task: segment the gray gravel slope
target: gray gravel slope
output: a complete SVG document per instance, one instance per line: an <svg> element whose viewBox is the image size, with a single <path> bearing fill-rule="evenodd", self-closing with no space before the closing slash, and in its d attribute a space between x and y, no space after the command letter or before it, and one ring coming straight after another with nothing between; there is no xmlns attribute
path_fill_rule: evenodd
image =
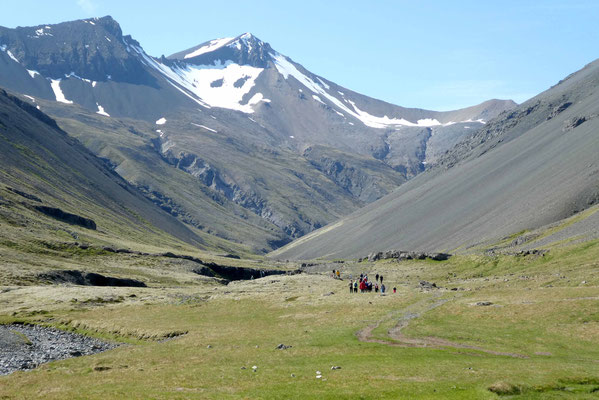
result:
<svg viewBox="0 0 599 400"><path fill-rule="evenodd" d="M97 339L49 328L33 325L0 325L0 375L6 375L18 370L27 370L32 369L45 362L92 354L112 349L119 345L105 342Z"/></svg>
<svg viewBox="0 0 599 400"><path fill-rule="evenodd" d="M461 154L462 161L447 170L440 169L432 170L413 179L393 193L337 222L296 241L273 253L274 257L286 259L343 258L359 257L374 251L381 251L395 248L411 250L436 251L463 251L474 245L494 241L521 230L534 229L560 220L599 202L599 94L595 90L599 85L599 62L596 61L554 87L521 105L516 111L502 114L496 121L494 134L469 143L470 153ZM561 110L569 102L573 103Z"/></svg>

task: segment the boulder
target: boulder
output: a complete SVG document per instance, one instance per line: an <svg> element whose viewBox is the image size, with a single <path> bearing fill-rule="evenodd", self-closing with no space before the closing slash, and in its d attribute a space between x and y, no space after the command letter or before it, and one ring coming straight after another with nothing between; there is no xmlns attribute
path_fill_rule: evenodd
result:
<svg viewBox="0 0 599 400"><path fill-rule="evenodd" d="M429 290L433 289L437 289L437 287L436 283L432 283L427 281L420 281L419 285L421 289L425 289Z"/></svg>

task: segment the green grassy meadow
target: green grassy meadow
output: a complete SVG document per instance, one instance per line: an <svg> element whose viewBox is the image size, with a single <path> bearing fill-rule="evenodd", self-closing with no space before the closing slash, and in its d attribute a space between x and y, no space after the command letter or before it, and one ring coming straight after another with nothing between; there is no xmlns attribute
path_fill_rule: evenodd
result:
<svg viewBox="0 0 599 400"><path fill-rule="evenodd" d="M108 352L50 363L33 370L0 377L0 398L89 399L123 398L142 399L312 398L417 399L590 399L599 397L599 241L567 247L556 247L544 256L457 256L445 262L426 261L329 264L313 267L309 273L289 276L274 276L222 285L190 273L186 267L169 260L147 259L121 255L92 255L92 265L106 272L115 272L120 264L124 275L152 281L148 288L110 288L50 285L28 282L3 286L0 292L0 321L41 323L124 343L121 347ZM397 286L397 294L349 294L348 279L363 273L383 273L388 290ZM400 320L408 319L400 340L389 334ZM435 282L439 289L420 290L419 281ZM247 265L274 266L267 260L252 260ZM341 269L343 280L330 278L331 269ZM373 327L366 341L358 334L368 327ZM281 343L293 347L283 350L275 349ZM158 278L169 267L169 277ZM492 302L487 306L476 306L476 302Z"/></svg>

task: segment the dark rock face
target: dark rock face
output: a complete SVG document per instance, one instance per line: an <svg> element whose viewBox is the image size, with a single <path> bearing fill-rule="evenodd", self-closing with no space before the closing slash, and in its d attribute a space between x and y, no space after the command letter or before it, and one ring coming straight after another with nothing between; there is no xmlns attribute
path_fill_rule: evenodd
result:
<svg viewBox="0 0 599 400"><path fill-rule="evenodd" d="M372 262L375 261L387 259L397 259L398 261L405 260L420 260L429 259L437 261L443 261L448 260L452 255L444 253L422 252L415 252L396 250L388 250L390 251L372 253L368 255L367 259Z"/></svg>
<svg viewBox="0 0 599 400"><path fill-rule="evenodd" d="M0 28L0 42L5 45L19 61L30 69L52 78L63 78L75 71L82 77L100 82L111 80L136 84L155 85L155 80L145 69L136 56L127 50L128 43L138 45L132 38L123 36L120 26L115 20L109 16L101 18L68 22L50 26L20 27L14 29Z"/></svg>
<svg viewBox="0 0 599 400"><path fill-rule="evenodd" d="M0 94L9 100L23 110L38 120L63 133L60 129L55 120L51 118L47 115L39 110L33 105L23 101L15 96L10 95L4 90L0 88Z"/></svg>
<svg viewBox="0 0 599 400"><path fill-rule="evenodd" d="M557 106L555 106L547 118L547 120L551 119L555 117L572 105L572 102L565 102Z"/></svg>
<svg viewBox="0 0 599 400"><path fill-rule="evenodd" d="M76 270L66 270L62 271L54 271L38 275L39 279L47 280L53 283L68 283L86 286L105 286L128 287L146 287L146 283L133 279L127 279L104 276L96 273L88 273Z"/></svg>
<svg viewBox="0 0 599 400"><path fill-rule="evenodd" d="M396 174L391 173L391 167L380 160L362 159L356 156L351 156L323 146L311 146L304 150L303 156L317 169L323 173L340 187L359 200L369 203L374 201L389 193L396 187L403 183L404 179Z"/></svg>
<svg viewBox="0 0 599 400"><path fill-rule="evenodd" d="M419 283L419 287L422 289L427 290L438 289L436 283L432 283L427 281L420 281Z"/></svg>
<svg viewBox="0 0 599 400"><path fill-rule="evenodd" d="M202 269L193 271L199 274L209 276L218 276L228 281L247 280L255 279L272 275L283 275L300 273L297 271L288 271L268 269L258 269L227 266L220 265L213 263L206 263Z"/></svg>
<svg viewBox="0 0 599 400"><path fill-rule="evenodd" d="M194 262L203 265L199 268L197 268L191 271L199 275L223 279L225 282L239 280L248 280L255 279L272 275L284 275L301 273L300 270L287 271L272 269L258 269L238 267L220 265L212 262L205 262L198 258L187 255L178 255L171 252L166 252L166 253L150 255L151 256L158 256L176 259L182 259Z"/></svg>
<svg viewBox="0 0 599 400"><path fill-rule="evenodd" d="M29 370L35 368L41 364L51 361L92 354L112 349L118 346L117 344L109 343L80 335L35 325L0 325L0 375L5 375L20 370Z"/></svg>
<svg viewBox="0 0 599 400"><path fill-rule="evenodd" d="M472 153L474 149L480 148L482 153L486 152L483 148L485 143L491 143L495 138L503 137L500 141L505 141L507 133L514 132L521 133L531 128L534 124L533 119L538 123L546 120L553 106L547 104L543 104L539 101L534 102L530 101L525 108L524 105L514 110L504 111L496 118L490 121L482 128L473 133L471 136L461 142L439 158L438 164L449 169ZM531 114L534 118L526 118Z"/></svg>
<svg viewBox="0 0 599 400"><path fill-rule="evenodd" d="M269 245L273 248L280 247L288 243L294 238L300 237L312 230L320 228L322 224L317 221L313 221L300 214L295 221L289 219L285 216L280 214L266 199L249 185L239 185L234 177L224 170L218 168L196 155L188 152L180 152L176 154L167 146L167 142L158 139L153 141L154 148L159 152L162 159L171 165L191 175L214 193L213 200L219 201L218 197L222 197L222 201L230 201L252 212L281 229L287 237L280 240L270 241ZM148 197L166 211L175 216L189 223L189 218L185 217L186 212L175 204L169 199L157 192L152 192Z"/></svg>
<svg viewBox="0 0 599 400"><path fill-rule="evenodd" d="M589 118L585 116L579 116L568 119L564 123L563 131L566 132L571 130L579 126L588 120Z"/></svg>
<svg viewBox="0 0 599 400"><path fill-rule="evenodd" d="M8 190L20 196L33 201L37 202L42 203L42 200L38 197L19 190L13 188L7 187L7 191Z"/></svg>
<svg viewBox="0 0 599 400"><path fill-rule="evenodd" d="M45 206L34 206L34 209L48 216L53 218L70 224L77 225L81 226L88 229L95 230L96 228L96 223L91 219L86 218L75 214L68 213L58 208L51 207Z"/></svg>
<svg viewBox="0 0 599 400"><path fill-rule="evenodd" d="M546 249L532 249L530 250L523 250L516 253L514 254L517 256L530 256L528 255L543 256L550 251Z"/></svg>

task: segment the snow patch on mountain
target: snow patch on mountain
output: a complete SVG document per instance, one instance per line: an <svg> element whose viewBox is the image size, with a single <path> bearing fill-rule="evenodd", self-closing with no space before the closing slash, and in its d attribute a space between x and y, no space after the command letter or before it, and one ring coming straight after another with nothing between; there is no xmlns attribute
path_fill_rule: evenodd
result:
<svg viewBox="0 0 599 400"><path fill-rule="evenodd" d="M103 107L96 102L97 108L98 106L98 111L95 113L105 116L110 117L110 115L105 111Z"/></svg>
<svg viewBox="0 0 599 400"><path fill-rule="evenodd" d="M171 85L205 108L218 107L241 111L245 113L253 113L252 104L241 104L243 97L255 86L255 81L264 69L245 65L238 65L229 60L224 63L220 60L216 60L213 65L192 65L184 63L175 64L171 66L161 63L149 56L139 46L127 45L141 55L144 62L165 76ZM271 101L267 99L259 99L267 102Z"/></svg>
<svg viewBox="0 0 599 400"><path fill-rule="evenodd" d="M284 56L278 53L270 53L273 60L278 71L287 79L291 76L297 80L304 86L319 96L313 96L314 99L324 103L320 97L321 96L328 100L339 109L361 121L365 125L369 127L381 129L387 128L391 126L420 126L425 127L441 125L440 121L429 119L423 119L414 123L401 118L390 118L386 115L382 117L373 116L365 111L359 109L353 101L344 99L347 102L352 106L353 110L343 103L337 98L326 91L328 85L317 77L321 84L319 84L301 72Z"/></svg>
<svg viewBox="0 0 599 400"><path fill-rule="evenodd" d="M73 101L67 100L60 86L61 79L51 79L51 87L53 91L56 98L56 101L61 102L67 104L73 104Z"/></svg>
<svg viewBox="0 0 599 400"><path fill-rule="evenodd" d="M242 99L255 86L255 81L264 69L258 68L247 65L239 65L229 61L222 64L220 60L216 60L214 65L186 65L174 68L173 72L180 77L180 81L183 86L211 107L218 107L236 110L248 113L253 113L254 111L251 106L262 100L261 93L259 99L254 95L248 104L241 104ZM212 84L219 81L219 85Z"/></svg>
<svg viewBox="0 0 599 400"><path fill-rule="evenodd" d="M166 118L163 117L159 119L155 122L157 125L164 125L166 122L167 121Z"/></svg>
<svg viewBox="0 0 599 400"><path fill-rule="evenodd" d="M312 95L313 99L325 105L327 104L325 103L316 95Z"/></svg>
<svg viewBox="0 0 599 400"><path fill-rule="evenodd" d="M270 99L264 98L263 94L261 93L257 93L252 96L252 97L248 102L247 104L250 106L257 104L262 101L263 102L270 103L271 101Z"/></svg>
<svg viewBox="0 0 599 400"><path fill-rule="evenodd" d="M53 36L53 34L46 32L45 33L45 29L49 30L52 28L48 26L44 27L46 28L41 28L36 30L35 33L35 37L48 36Z"/></svg>
<svg viewBox="0 0 599 400"><path fill-rule="evenodd" d="M18 63L20 63L20 61L12 54L10 50L7 50L6 52L9 57L13 60Z"/></svg>
<svg viewBox="0 0 599 400"><path fill-rule="evenodd" d="M325 87L326 90L330 89L330 86L321 79L322 78L317 77L317 79L321 84L321 85Z"/></svg>
<svg viewBox="0 0 599 400"><path fill-rule="evenodd" d="M36 75L40 75L40 73L34 70L27 70L27 71L33 80L33 77L34 79Z"/></svg>
<svg viewBox="0 0 599 400"><path fill-rule="evenodd" d="M482 124L486 124L486 121L482 119L473 120L471 119L467 119L469 120L460 121L464 123L470 123L468 122L472 123L477 122Z"/></svg>
<svg viewBox="0 0 599 400"><path fill-rule="evenodd" d="M10 50L8 50L8 46L6 45L0 45L0 50L4 52L14 61L18 63L20 63L20 61L14 56Z"/></svg>
<svg viewBox="0 0 599 400"><path fill-rule="evenodd" d="M218 107L236 110L248 113L254 112L250 104L241 104L242 99L255 86L255 81L264 69L246 65L238 65L229 60L224 63L220 60L216 60L213 65L202 65L176 64L171 67L161 63L150 57L140 48L136 46L130 46L140 54L147 65L155 69L165 76L173 86L201 105L208 108Z"/></svg>
<svg viewBox="0 0 599 400"><path fill-rule="evenodd" d="M222 38L220 39L216 39L209 42L209 44L202 47L192 52L185 55L184 59L192 58L215 50L225 45L235 38Z"/></svg>
<svg viewBox="0 0 599 400"><path fill-rule="evenodd" d="M166 77L168 81L172 86L191 99L203 107L210 108L210 106L191 94L193 91L193 85L191 82L187 82L170 67L164 64L158 62L154 59L146 54L140 47L131 45L124 40L128 50L132 49L142 57L142 61L149 67L153 68Z"/></svg>
<svg viewBox="0 0 599 400"><path fill-rule="evenodd" d="M356 106L355 102L348 100L355 112L354 115L361 121L367 126L375 128L387 128L391 126L405 126L428 127L442 124L437 120L425 119L420 120L415 123L409 121L402 118L389 118L388 116L378 117L372 115L360 109Z"/></svg>
<svg viewBox="0 0 599 400"><path fill-rule="evenodd" d="M91 84L93 82L89 79L83 78L79 76L73 72L72 72L68 74L65 74L65 78L75 78Z"/></svg>
<svg viewBox="0 0 599 400"><path fill-rule="evenodd" d="M215 133L219 133L217 131L213 129L203 125L194 123L190 123L193 125L204 129Z"/></svg>

